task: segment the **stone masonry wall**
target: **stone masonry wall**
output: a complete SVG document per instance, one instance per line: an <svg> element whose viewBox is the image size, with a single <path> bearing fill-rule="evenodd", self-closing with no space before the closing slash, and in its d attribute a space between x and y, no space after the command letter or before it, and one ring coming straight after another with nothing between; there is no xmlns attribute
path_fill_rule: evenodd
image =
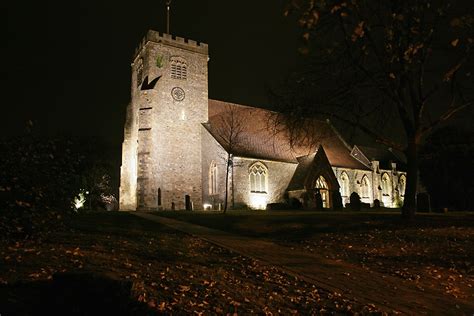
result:
<svg viewBox="0 0 474 316"><path fill-rule="evenodd" d="M192 202L199 210L202 206L201 124L207 122L208 110L207 45L169 36L150 31L138 49L132 68L132 102L133 116L137 117L138 124L134 127L137 133L137 187L136 192L138 208L143 209L172 208L185 209L185 195L189 195ZM171 58L180 58L186 62L187 70L186 80L171 78ZM140 90L139 73L143 74L141 80L150 82L160 77L154 89ZM173 98L172 91L176 86L184 90L184 99ZM126 136L124 145L135 140ZM137 68L140 63L143 67L141 73ZM158 191L161 191L161 200L158 199ZM133 177L133 173L128 175L122 178Z"/></svg>
<svg viewBox="0 0 474 316"><path fill-rule="evenodd" d="M361 201L373 205L373 200L378 199L382 204L382 206L389 207L397 207L397 200L399 199L403 200L404 191L400 186L400 176L405 175L406 177L406 172L401 172L394 169L390 170L378 169L378 163L373 163L374 167L374 170L363 170L333 167L333 170L340 184L341 184L341 174L344 172L349 176L349 194L356 191L361 197ZM391 187L391 191L388 196L382 196L381 188L381 178L384 173L387 173L390 179ZM369 180L370 187L369 197L363 197L361 193L361 184L365 174ZM343 204L349 203L349 197L343 197Z"/></svg>
<svg viewBox="0 0 474 316"><path fill-rule="evenodd" d="M202 128L202 168L203 174L202 189L202 197L203 203L209 208L216 210L222 209L224 204L225 194L226 161L227 153L221 145L210 134L203 126ZM217 190L218 194L211 195L209 191L209 174L210 166L212 161L216 162L217 170ZM230 186L229 188L229 198L228 205L230 208L231 202ZM230 179L231 175L229 175Z"/></svg>
<svg viewBox="0 0 474 316"><path fill-rule="evenodd" d="M235 201L236 204L243 204L256 209L265 208L267 203L283 202L285 192L297 166L297 163L290 163L271 161L243 158L237 157L235 159L234 175ZM249 172L249 168L258 160L268 168L268 189L267 193L250 193Z"/></svg>

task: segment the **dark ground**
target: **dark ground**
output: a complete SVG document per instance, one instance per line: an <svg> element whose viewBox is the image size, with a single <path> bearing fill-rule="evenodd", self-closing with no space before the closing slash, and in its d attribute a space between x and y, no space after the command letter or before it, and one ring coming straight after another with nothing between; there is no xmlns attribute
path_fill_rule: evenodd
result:
<svg viewBox="0 0 474 316"><path fill-rule="evenodd" d="M42 241L28 240L0 245L0 313L7 315L34 315L39 313L76 315L113 313L118 314L234 314L336 314L364 314L377 313L372 306L368 306L346 299L339 294L327 291L283 273L275 268L236 254L198 239L125 213L112 212L77 215L65 231L51 234Z"/></svg>
<svg viewBox="0 0 474 316"><path fill-rule="evenodd" d="M42 312L73 315L114 313L123 314L232 314L235 310L239 314L359 314L377 313L372 306L352 301L334 292L327 291L286 274L275 268L237 254L199 239L125 213L112 212L83 214L74 217L65 230L51 234L42 240L29 240L0 244L0 314L34 315ZM474 241L474 215L470 213L420 215L412 222L402 222L398 213L389 212L341 213L230 212L226 215L179 212L160 212L159 215L176 218L233 233L270 240L286 247L314 253L327 258L412 282L420 289L434 288L453 300L474 301ZM473 311L455 310L453 314L470 315Z"/></svg>
<svg viewBox="0 0 474 316"><path fill-rule="evenodd" d="M340 262L346 262L365 269L392 276L411 282L421 290L429 288L441 291L453 300L474 301L474 213L420 214L411 222L403 221L398 212L368 212L320 212L316 213L300 212L262 212L258 213L236 212L225 216L221 214L203 214L162 212L160 215L187 221L236 234L267 239L290 248L316 253L326 258Z"/></svg>

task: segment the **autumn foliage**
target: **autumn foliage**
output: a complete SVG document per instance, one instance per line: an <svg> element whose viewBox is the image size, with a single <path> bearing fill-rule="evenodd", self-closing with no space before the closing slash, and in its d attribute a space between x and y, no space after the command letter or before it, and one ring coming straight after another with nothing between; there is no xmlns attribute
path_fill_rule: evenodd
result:
<svg viewBox="0 0 474 316"><path fill-rule="evenodd" d="M457 1L425 0L419 1L369 0L291 0L284 14L296 16L302 32L302 53L307 56L304 69L289 77L284 89L277 97L281 112L286 115L280 119L291 129L298 133L301 126L298 121L306 117L330 118L335 122L387 146L404 151L407 158L407 182L404 209L404 215L412 218L415 208L415 194L417 190L418 152L425 139L437 128L450 120L461 111L473 105L473 69L474 19L469 1Z"/></svg>

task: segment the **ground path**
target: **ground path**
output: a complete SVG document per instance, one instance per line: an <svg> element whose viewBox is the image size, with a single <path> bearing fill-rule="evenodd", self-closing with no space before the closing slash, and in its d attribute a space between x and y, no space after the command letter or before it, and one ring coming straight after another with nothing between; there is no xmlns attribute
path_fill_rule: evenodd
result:
<svg viewBox="0 0 474 316"><path fill-rule="evenodd" d="M142 212L131 212L136 215L197 237L245 256L253 258L277 267L283 271L327 290L339 293L350 299L355 299L364 304L374 304L378 309L390 312L397 311L404 314L453 315L458 315L465 311L474 311L474 303L448 297L441 292L431 289L418 289L415 284L395 277L367 270L346 262L327 259L315 253L292 249L266 240L230 234L222 231Z"/></svg>

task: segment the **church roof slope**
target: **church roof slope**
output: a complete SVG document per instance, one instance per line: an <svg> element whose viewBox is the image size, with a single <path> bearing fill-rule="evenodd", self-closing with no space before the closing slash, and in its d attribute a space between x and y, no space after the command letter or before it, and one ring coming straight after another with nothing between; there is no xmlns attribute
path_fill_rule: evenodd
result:
<svg viewBox="0 0 474 316"><path fill-rule="evenodd" d="M396 155L393 151L386 148L375 147L363 146L357 146L364 154L370 161L376 160L380 162L380 167L383 169L391 169L390 162L394 162L397 163L397 169L404 169L405 165L405 158L403 153L398 153Z"/></svg>
<svg viewBox="0 0 474 316"><path fill-rule="evenodd" d="M306 176L307 178L309 168L310 168L315 156L315 154L310 154L310 155L299 157L297 158L298 164L298 165L288 186L287 190L289 191L305 189L304 182L305 184Z"/></svg>
<svg viewBox="0 0 474 316"><path fill-rule="evenodd" d="M322 145L332 166L359 169L369 169L351 156L350 152L328 124L323 121L314 121L313 129L320 139L319 143L315 144L291 146L289 137L283 132L277 132L272 127L272 112L268 110L209 99L209 122L205 126L211 135L229 152L229 141L234 135L233 152L236 156L260 159L298 163L297 157L306 156L315 152L319 145ZM233 124L234 133L229 132Z"/></svg>

